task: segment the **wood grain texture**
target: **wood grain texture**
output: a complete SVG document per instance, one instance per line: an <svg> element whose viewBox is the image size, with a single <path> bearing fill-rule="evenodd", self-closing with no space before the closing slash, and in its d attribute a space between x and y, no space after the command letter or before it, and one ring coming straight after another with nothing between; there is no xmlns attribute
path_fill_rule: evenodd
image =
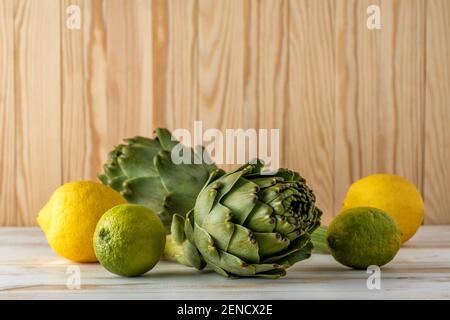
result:
<svg viewBox="0 0 450 320"><path fill-rule="evenodd" d="M62 117L61 121L62 129L62 177L64 182L85 179L89 179L94 176L93 169L93 160L91 156L93 147L91 141L92 132L91 129L92 121L90 112L87 101L87 76L86 45L84 32L87 28L85 24L88 20L90 16L87 11L90 7L88 1L81 0L73 1L71 0L61 1L61 9L62 24L61 33L61 83L62 87L61 92L61 99ZM81 29L68 29L67 22L73 12L68 12L68 8L74 5L79 6L81 14L80 19L82 24Z"/></svg>
<svg viewBox="0 0 450 320"><path fill-rule="evenodd" d="M275 155L270 154L271 147L276 144L280 147L277 167L286 165L284 154L283 132L288 129L285 125L285 117L288 107L288 70L289 48L289 2L284 0L275 1L266 0L262 1L245 1L244 12L244 41L244 91L242 111L243 117L242 128L268 129L266 130L276 129L280 130L280 141L272 141L269 136L267 144L269 159ZM254 158L250 154L246 157L249 159ZM259 157L263 157L260 153Z"/></svg>
<svg viewBox="0 0 450 320"><path fill-rule="evenodd" d="M154 1L153 6L153 63L155 67L153 72L155 105L155 120L158 126L174 129L179 128L193 129L193 122L197 119L198 103L198 0L170 0L168 1Z"/></svg>
<svg viewBox="0 0 450 320"><path fill-rule="evenodd" d="M289 166L300 171L311 185L316 193L319 207L324 211L323 221L328 222L333 215L334 148L334 99L335 95L334 66L335 47L334 49L335 23L334 19L335 11L334 2L327 0L314 0L306 1L290 0L289 89L289 108L285 114L286 124L286 161Z"/></svg>
<svg viewBox="0 0 450 320"><path fill-rule="evenodd" d="M61 122L63 135L62 140L62 173L64 182L85 179L96 179L96 175L105 161L110 147L107 140L108 119L107 96L107 78L106 26L104 14L104 2L100 0L85 0L71 1L61 2L62 27L61 32L61 83L62 87L61 96L62 117ZM71 5L78 5L81 10L81 30L70 30L66 25L68 16L67 9Z"/></svg>
<svg viewBox="0 0 450 320"><path fill-rule="evenodd" d="M107 51L106 47L107 43L106 26L104 4L104 0L95 0L87 1L85 0L84 7L85 16L82 20L84 38L85 54L86 107L89 111L90 117L91 143L91 172L99 172L101 165L106 161L107 155L110 150L107 138L107 115L108 111L107 88L107 81L108 77L107 68ZM94 179L93 175L90 179Z"/></svg>
<svg viewBox="0 0 450 320"><path fill-rule="evenodd" d="M61 139L60 62L60 0L44 0L40 1L26 0L14 1L15 41L15 71L16 149L17 159L16 163L17 223L21 225L35 225L35 217L50 195L61 183Z"/></svg>
<svg viewBox="0 0 450 320"><path fill-rule="evenodd" d="M335 211L339 210L347 189L352 182L367 175L381 172L398 174L414 182L422 191L422 180L424 112L424 62L425 56L424 45L425 25L424 20L425 4L424 0L368 1L353 1L337 0L336 53L336 121L335 144ZM381 7L382 30L369 30L366 26L366 8L373 3Z"/></svg>
<svg viewBox="0 0 450 320"><path fill-rule="evenodd" d="M15 117L14 94L14 10L13 3L8 0L0 0L0 101L0 198L0 225L16 225L18 218L16 211L15 174L16 155L15 150Z"/></svg>
<svg viewBox="0 0 450 320"><path fill-rule="evenodd" d="M105 2L107 27L107 101L108 105L107 118L107 133L106 137L107 145L111 148L125 138L129 138L138 135L150 136L153 129L152 72L152 43L151 38L152 28L151 3L147 0L137 0L131 1L111 0Z"/></svg>
<svg viewBox="0 0 450 320"><path fill-rule="evenodd" d="M427 9L427 31L426 54L427 58L426 73L426 106L425 165L424 173L425 184L424 188L426 208L426 223L439 224L450 224L450 150L450 66L449 62L450 52L450 23L449 19L450 7L450 1L441 0L428 2Z"/></svg>
<svg viewBox="0 0 450 320"><path fill-rule="evenodd" d="M360 177L377 172L397 173L416 184L426 199L426 223L450 223L449 202L450 160L448 123L450 70L448 24L450 5L445 0L74 0L0 0L0 207L0 225L34 225L36 213L57 186L63 182L82 179L94 180L112 147L126 138L137 134L151 136L155 126L193 129L194 120L203 120L203 129L280 129L281 165L297 170L305 177L315 192L326 223L337 213L349 185ZM81 30L70 30L66 27L67 5L79 5L81 9ZM367 30L368 5L380 5L382 30ZM229 171L238 165L220 165Z"/></svg>
<svg viewBox="0 0 450 320"><path fill-rule="evenodd" d="M239 0L217 1L199 0L198 9L198 22L199 60L198 81L199 99L198 117L203 123L204 129L211 128L222 130L229 128L243 128L244 122L244 66L245 60L244 56L245 39L244 16L244 2ZM227 170L237 167L237 165L226 164L221 166ZM236 145L232 149L236 155Z"/></svg>
<svg viewBox="0 0 450 320"><path fill-rule="evenodd" d="M264 299L268 300L289 298L310 299L446 299L450 299L450 226L423 226L411 241L401 248L394 260L381 269L381 290L369 290L366 285L369 274L364 270L353 270L340 265L329 255L313 254L311 258L300 262L289 269L286 277L273 281L262 279L243 278L238 280L227 279L209 270L198 271L176 263L161 261L146 275L139 277L119 277L108 272L100 264L77 264L59 257L50 249L41 231L36 228L0 228L0 299L187 299L201 300L206 299ZM80 289L68 289L67 283L71 284L68 266L80 268Z"/></svg>

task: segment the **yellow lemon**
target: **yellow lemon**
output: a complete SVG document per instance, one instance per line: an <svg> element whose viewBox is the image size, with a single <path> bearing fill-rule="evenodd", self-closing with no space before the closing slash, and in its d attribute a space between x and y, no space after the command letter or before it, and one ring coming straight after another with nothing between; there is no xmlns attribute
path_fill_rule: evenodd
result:
<svg viewBox="0 0 450 320"><path fill-rule="evenodd" d="M105 212L116 205L123 204L127 202L118 192L104 185L88 181L78 181L65 184L57 189L53 194L48 202L40 211L37 218L37 222L44 232L49 244L57 254L70 260L78 262L93 262L97 261L94 251L93 244L93 235L98 221Z"/></svg>
<svg viewBox="0 0 450 320"><path fill-rule="evenodd" d="M424 203L420 194L414 184L403 178L395 175L387 174L374 174L361 179L351 185L344 200L342 210L358 207L374 207L382 210L390 215L395 221L403 233L402 242L403 243L410 239L416 232L422 223L424 215Z"/></svg>

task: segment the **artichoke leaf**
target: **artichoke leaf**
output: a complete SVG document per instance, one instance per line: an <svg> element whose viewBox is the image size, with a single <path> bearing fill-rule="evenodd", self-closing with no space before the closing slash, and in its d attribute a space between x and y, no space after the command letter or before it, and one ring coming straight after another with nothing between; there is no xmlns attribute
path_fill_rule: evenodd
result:
<svg viewBox="0 0 450 320"><path fill-rule="evenodd" d="M276 226L275 219L272 215L273 211L271 207L261 201L257 201L251 212L247 218L243 225L252 230L258 232L272 232Z"/></svg>
<svg viewBox="0 0 450 320"><path fill-rule="evenodd" d="M159 149L161 148L160 143L156 140L140 136L136 136L132 138L129 138L123 140L129 144L137 144L142 146L146 146L152 148Z"/></svg>
<svg viewBox="0 0 450 320"><path fill-rule="evenodd" d="M106 174L98 174L97 176L99 180L100 180L102 184L108 185L109 183L109 179Z"/></svg>
<svg viewBox="0 0 450 320"><path fill-rule="evenodd" d="M239 179L235 184L233 190L228 193L219 201L233 212L232 221L238 224L243 224L254 207L258 199L257 195L256 195L260 188L255 184L251 182L244 179Z"/></svg>
<svg viewBox="0 0 450 320"><path fill-rule="evenodd" d="M164 128L157 128L156 131L157 138L159 142L163 149L167 151L171 151L174 147L180 143L180 142L173 137L170 131Z"/></svg>
<svg viewBox="0 0 450 320"><path fill-rule="evenodd" d="M219 265L228 273L232 275L244 277L253 276L256 274L256 269L254 265L247 263L236 256L219 249L218 248L219 256L218 261L212 260L212 263Z"/></svg>
<svg viewBox="0 0 450 320"><path fill-rule="evenodd" d="M183 253L184 257L180 257L182 262L184 258L190 265L198 270L202 270L206 265L205 261L200 254L194 244L193 244L189 241L185 241L183 244Z"/></svg>
<svg viewBox="0 0 450 320"><path fill-rule="evenodd" d="M296 230L297 226L290 223L289 221L290 220L283 216L276 215L276 226L275 231L289 238L288 235Z"/></svg>
<svg viewBox="0 0 450 320"><path fill-rule="evenodd" d="M256 272L256 274L268 273L272 272L276 270L280 270L282 267L283 266L276 264L278 263L262 263L260 264L256 264L254 265Z"/></svg>
<svg viewBox="0 0 450 320"><path fill-rule="evenodd" d="M234 225L234 232L228 247L226 251L240 258L248 263L254 264L259 262L260 259L259 254L259 249L258 244L254 238L252 232L248 229L244 227L239 225Z"/></svg>
<svg viewBox="0 0 450 320"><path fill-rule="evenodd" d="M259 190L258 196L259 200L265 203L269 203L273 200L279 196L282 191L283 187L283 183L278 183L276 184L264 189Z"/></svg>
<svg viewBox="0 0 450 320"><path fill-rule="evenodd" d="M263 263L277 263L277 262L302 249L308 244L310 240L310 236L308 234L304 234L291 242L290 246L284 251L276 255L270 257L263 260Z"/></svg>
<svg viewBox="0 0 450 320"><path fill-rule="evenodd" d="M204 260L193 243L189 241L185 235L185 219L181 216L177 214L174 214L171 229L171 237L176 246L181 246L182 254L174 254L177 261L184 265L196 268L196 269L200 270L204 268L206 264Z"/></svg>
<svg viewBox="0 0 450 320"><path fill-rule="evenodd" d="M217 273L220 275L221 275L228 278L239 278L228 273L223 269L216 265L210 261L208 263L207 261L207 265Z"/></svg>
<svg viewBox="0 0 450 320"><path fill-rule="evenodd" d="M217 199L218 202L221 202L222 198L226 195L227 195L244 173L243 171L239 171L228 174L227 174L220 178L220 183L217 182L219 181L215 181L212 185L217 185L218 192Z"/></svg>
<svg viewBox="0 0 450 320"><path fill-rule="evenodd" d="M141 145L131 144L133 145L124 146L122 149L122 154L117 159L118 164L127 177L135 177L152 176L156 176L157 172L155 168L151 159L158 154L159 150L157 149Z"/></svg>
<svg viewBox="0 0 450 320"><path fill-rule="evenodd" d="M307 259L311 256L311 252L314 245L310 242L303 247L295 251L283 258L276 262L279 264L285 266L285 268L291 267L293 265L297 262Z"/></svg>
<svg viewBox="0 0 450 320"><path fill-rule="evenodd" d="M286 274L286 272L284 268L278 268L266 272L260 273L256 273L255 276L256 277L270 279L278 279L285 276Z"/></svg>
<svg viewBox="0 0 450 320"><path fill-rule="evenodd" d="M218 203L205 218L203 221L202 228L211 236L214 241L214 245L223 250L227 249L229 245L234 232L235 225L231 222L232 217L231 210L224 206Z"/></svg>
<svg viewBox="0 0 450 320"><path fill-rule="evenodd" d="M198 224L202 225L205 218L206 218L212 209L216 199L218 191L217 189L218 185L217 186L213 183L210 185L199 194L195 203L194 210L195 218Z"/></svg>
<svg viewBox="0 0 450 320"><path fill-rule="evenodd" d="M208 232L201 227L194 221L194 242L197 248L201 254L207 262L210 260L214 263L214 261L219 261L219 254L218 250L215 246L214 242L212 238L208 233Z"/></svg>
<svg viewBox="0 0 450 320"><path fill-rule="evenodd" d="M168 193L167 191L161 183L160 177L138 177L124 182L125 189L124 194L125 198L131 203L139 204L147 207L158 213L165 210L164 205L164 199L167 197Z"/></svg>
<svg viewBox="0 0 450 320"><path fill-rule="evenodd" d="M278 233L264 233L254 232L254 236L259 246L259 254L262 259L272 256L284 250L289 247L290 241L285 237Z"/></svg>
<svg viewBox="0 0 450 320"><path fill-rule="evenodd" d="M193 215L193 209L191 209L186 215L185 223L184 226L184 230L186 238L192 243L195 243L194 234L194 229L193 231L194 226Z"/></svg>
<svg viewBox="0 0 450 320"><path fill-rule="evenodd" d="M166 151L160 151L154 159L154 164L160 176L161 180L168 192L181 194L192 197L194 201L198 194L201 190L205 182L208 178L208 173L204 170L198 170L203 166L194 164L176 164L172 162L170 152Z"/></svg>
<svg viewBox="0 0 450 320"><path fill-rule="evenodd" d="M110 160L105 164L103 166L106 176L111 177L116 177L121 176L125 177L125 173L123 171L119 166L117 162L117 158L113 160Z"/></svg>
<svg viewBox="0 0 450 320"><path fill-rule="evenodd" d="M262 177L255 178L251 180L254 183L258 185L260 189L264 189L272 186L278 183L283 181L283 179L279 177L266 177L262 176Z"/></svg>
<svg viewBox="0 0 450 320"><path fill-rule="evenodd" d="M201 163L206 170L207 172L212 173L212 172L217 170L217 168L206 149L205 150L204 146L200 145L195 147L195 151L194 156L197 160L198 161L194 163ZM223 172L222 175L224 174L224 170L219 170Z"/></svg>
<svg viewBox="0 0 450 320"><path fill-rule="evenodd" d="M283 269L281 265L275 264L249 264L237 257L233 255L223 251L219 250L220 258L220 264L221 268L226 272L228 277L256 277L271 278L275 279L285 275L285 271ZM209 261L208 264L212 264Z"/></svg>
<svg viewBox="0 0 450 320"><path fill-rule="evenodd" d="M187 212L194 207L195 203L195 198L179 193L169 193L166 197L164 203L164 208L168 211L170 212L183 213Z"/></svg>
<svg viewBox="0 0 450 320"><path fill-rule="evenodd" d="M282 168L280 168L276 174L276 176L283 178L285 182L294 181L298 181L305 182L305 179L302 177L296 172L288 169Z"/></svg>
<svg viewBox="0 0 450 320"><path fill-rule="evenodd" d="M124 182L127 181L127 177L122 175L123 176L117 176L109 180L107 180L107 184L114 189L118 191L124 196L126 197L127 194L126 189L124 186Z"/></svg>
<svg viewBox="0 0 450 320"><path fill-rule="evenodd" d="M186 238L184 230L185 224L185 219L181 216L177 214L173 214L173 220L171 226L171 234L173 239L177 245L181 245L185 240Z"/></svg>

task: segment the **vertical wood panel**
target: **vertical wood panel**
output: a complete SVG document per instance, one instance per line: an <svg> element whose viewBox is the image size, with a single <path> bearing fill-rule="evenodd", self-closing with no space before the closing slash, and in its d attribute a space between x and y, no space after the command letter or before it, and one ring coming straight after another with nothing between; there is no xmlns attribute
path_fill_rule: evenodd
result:
<svg viewBox="0 0 450 320"><path fill-rule="evenodd" d="M164 0L152 0L152 74L152 78L156 80L152 82L152 92L154 111L154 123L156 127L164 127L166 119L165 111L164 111L167 106L167 92L166 88L168 83L167 78L169 41L168 10L168 3Z"/></svg>
<svg viewBox="0 0 450 320"><path fill-rule="evenodd" d="M107 120L108 126L106 140L109 147L116 145L126 138L137 135L151 136L153 128L152 77L152 35L151 2L146 0L123 1L119 0L110 0L106 3L107 31L107 101L108 105Z"/></svg>
<svg viewBox="0 0 450 320"><path fill-rule="evenodd" d="M154 1L153 6L153 37L154 41L153 52L153 63L155 67L153 71L154 85L155 118L159 126L167 127L172 130L176 128L185 128L192 130L193 121L196 120L198 108L197 92L198 60L198 44L197 40L198 26L198 0L170 0L168 1Z"/></svg>
<svg viewBox="0 0 450 320"><path fill-rule="evenodd" d="M379 149L384 150L383 140L393 139L392 145L393 155L386 160L393 168L393 172L408 179L416 185L423 194L423 178L425 111L425 40L426 28L425 23L426 0L402 0L395 3L383 2L382 6L388 5L388 13L393 14L387 18L392 25L393 34L389 36L389 40L384 41L384 45L391 48L390 57L383 57L383 64L391 64L391 70L382 74L382 82L386 78L391 77L390 88L384 88L381 92L382 99L380 104L390 106L393 110L393 119L389 123L382 115L378 133L382 139L379 143ZM390 138L386 136L385 127L382 123L395 127ZM392 95L391 99L388 94Z"/></svg>
<svg viewBox="0 0 450 320"><path fill-rule="evenodd" d="M61 92L62 124L62 177L64 182L86 178L90 178L91 163L89 155L91 147L89 141L89 129L90 121L86 101L84 35L83 37L84 21L87 19L84 13L85 1L81 0L65 0L61 2L61 71L61 82L62 88ZM67 10L70 5L76 5L80 7L82 20L83 24L80 30L72 29L68 29L67 24L68 15Z"/></svg>
<svg viewBox="0 0 450 320"><path fill-rule="evenodd" d="M62 114L61 118L62 132L62 177L64 182L82 179L89 179L92 174L90 153L92 149L89 140L90 135L89 128L91 123L86 101L85 47L83 31L85 27L86 16L85 11L86 3L82 0L65 0L61 2L61 69L61 83L62 87L61 94L61 102ZM70 5L76 5L80 7L81 12L82 26L80 30L73 29L68 29L67 24L68 14L67 10Z"/></svg>
<svg viewBox="0 0 450 320"><path fill-rule="evenodd" d="M424 22L425 4L424 0L366 1L353 1L337 0L337 21L336 74L337 80L336 95L335 174L335 209L339 210L346 191L352 182L367 175L379 172L396 173L408 179L417 185L420 191L422 184L424 81ZM366 26L367 17L366 10L370 4L381 5L382 30L368 30Z"/></svg>
<svg viewBox="0 0 450 320"><path fill-rule="evenodd" d="M84 53L84 68L86 97L85 104L85 110L88 110L90 123L87 129L91 132L90 140L85 141L90 145L91 151L90 157L91 163L90 174L89 176L93 179L96 172L99 172L101 166L106 160L110 147L107 140L108 133L107 128L108 119L107 116L108 111L107 100L107 51L106 46L107 40L106 25L103 0L94 0L88 1L84 0L84 17L82 17Z"/></svg>
<svg viewBox="0 0 450 320"><path fill-rule="evenodd" d="M14 95L14 18L13 3L8 0L0 0L0 101L0 200L0 226L5 225L16 225L18 217L16 212L15 193L15 163L16 159L15 146L15 118Z"/></svg>
<svg viewBox="0 0 450 320"><path fill-rule="evenodd" d="M290 0L289 88L289 95L290 99L289 108L285 115L286 121L286 159L289 166L300 171L316 193L318 206L325 212L323 218L325 222L329 221L333 214L334 144L334 102L335 92L334 69L334 38L335 34L334 23L335 9L334 2L330 0Z"/></svg>
<svg viewBox="0 0 450 320"><path fill-rule="evenodd" d="M109 150L106 139L107 134L106 63L106 29L103 11L103 2L99 0L65 0L61 6L61 16L63 20L61 26L61 40L62 112L62 173L64 182L83 179L96 179L96 175L105 159ZM68 5L79 5L81 10L81 30L71 30L66 27Z"/></svg>
<svg viewBox="0 0 450 320"><path fill-rule="evenodd" d="M199 33L198 37L199 45L199 69L198 74L199 98L199 119L203 121L205 128L216 128L220 130L227 128L242 128L244 115L243 103L244 99L244 33L244 2L240 0L218 1L199 0ZM227 170L237 166L234 165L223 165Z"/></svg>
<svg viewBox="0 0 450 320"><path fill-rule="evenodd" d="M60 74L60 0L44 0L40 1L26 0L14 1L15 7L15 91L16 121L17 181L17 211L19 225L34 225L36 214L48 199L50 194L61 184L61 141Z"/></svg>
<svg viewBox="0 0 450 320"><path fill-rule="evenodd" d="M280 129L280 141L268 141L269 151L272 143L280 143L279 165L286 166L283 154L285 150L282 139L283 135L285 114L288 107L288 85L289 31L288 0L264 0L262 1L245 1L244 15L245 29L244 58L244 97L242 114L244 114L243 124L244 128L268 129Z"/></svg>
<svg viewBox="0 0 450 320"><path fill-rule="evenodd" d="M424 188L426 209L426 223L435 224L450 224L450 198L449 194L450 186L450 87L450 2L445 0L427 2L427 30L426 55L427 59L426 86L426 124L425 147L425 184Z"/></svg>

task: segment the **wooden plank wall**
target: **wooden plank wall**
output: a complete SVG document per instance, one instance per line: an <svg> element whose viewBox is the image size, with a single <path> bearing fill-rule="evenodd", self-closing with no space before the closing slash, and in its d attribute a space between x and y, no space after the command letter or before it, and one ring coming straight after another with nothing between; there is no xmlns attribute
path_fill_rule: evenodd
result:
<svg viewBox="0 0 450 320"><path fill-rule="evenodd" d="M110 149L124 138L138 134L150 136L156 126L192 129L194 120L202 120L205 128L280 128L282 143L282 165L298 170L312 185L328 222L338 211L348 186L356 179L375 172L397 173L413 181L423 194L426 202L426 224L450 224L450 49L450 1L444 0L114 0L0 0L0 225L34 225L36 213L57 186L64 182L80 179L94 179ZM381 6L382 30L368 30L366 26L368 5ZM81 7L81 30L71 30L66 27L67 9L71 4Z"/></svg>

